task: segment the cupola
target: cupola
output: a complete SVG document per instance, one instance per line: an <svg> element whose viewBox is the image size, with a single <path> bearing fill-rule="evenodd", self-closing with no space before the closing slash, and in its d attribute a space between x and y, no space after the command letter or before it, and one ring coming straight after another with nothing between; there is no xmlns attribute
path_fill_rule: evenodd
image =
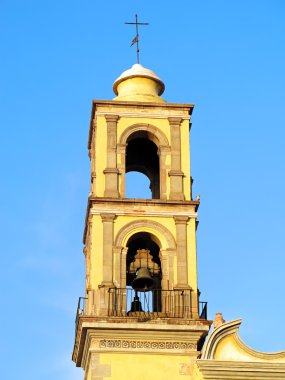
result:
<svg viewBox="0 0 285 380"><path fill-rule="evenodd" d="M152 71L148 69L137 63L135 64L129 69L123 72L115 81L113 85L113 91L118 96L114 98L114 100L127 101L140 101L145 102L166 103L160 96L164 93L165 86L161 79Z"/></svg>

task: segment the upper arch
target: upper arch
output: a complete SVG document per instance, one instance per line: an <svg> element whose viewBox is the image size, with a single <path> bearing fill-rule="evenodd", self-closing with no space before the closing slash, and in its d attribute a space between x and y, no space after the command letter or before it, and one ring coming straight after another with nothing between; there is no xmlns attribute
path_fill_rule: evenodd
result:
<svg viewBox="0 0 285 380"><path fill-rule="evenodd" d="M171 233L166 227L155 221L147 220L139 220L137 221L128 223L123 227L119 230L116 236L114 244L118 247L122 247L126 246L129 239L133 234L140 232L148 232L152 235L156 237L158 242L161 249L170 249L175 250L176 246L175 239Z"/></svg>
<svg viewBox="0 0 285 380"><path fill-rule="evenodd" d="M158 147L165 146L169 146L169 143L167 138L163 132L161 131L156 127L150 124L144 123L138 123L140 124L135 124L130 126L124 130L120 137L120 139L119 144L123 145L127 144L132 134L135 137L140 137L140 133L141 133L141 137L145 137L154 142L157 146Z"/></svg>

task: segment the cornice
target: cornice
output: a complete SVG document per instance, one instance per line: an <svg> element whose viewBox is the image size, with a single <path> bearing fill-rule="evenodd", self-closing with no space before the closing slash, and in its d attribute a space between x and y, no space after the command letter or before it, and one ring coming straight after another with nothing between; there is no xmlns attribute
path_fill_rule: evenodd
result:
<svg viewBox="0 0 285 380"><path fill-rule="evenodd" d="M176 320L171 321L159 321L139 322L134 319L128 318L122 319L118 318L112 322L112 321L101 320L95 317L85 317L80 318L76 333L76 343L74 349L72 358L76 365L85 367L90 351L95 352L140 352L165 353L170 352L174 354L188 353L197 356L197 342L209 332L209 321L186 320L180 321Z"/></svg>
<svg viewBox="0 0 285 380"><path fill-rule="evenodd" d="M93 197L89 196L86 211L83 238L83 242L85 245L89 219L89 215L103 213L110 213L118 215L147 216L165 217L182 216L196 219L198 215L197 211L200 204L200 201L170 200L153 199L117 198ZM184 210L178 211L178 206L186 208L191 208L188 210ZM165 207L165 211L156 209L156 207ZM128 210L121 208L129 206ZM194 209L194 211L190 209Z"/></svg>
<svg viewBox="0 0 285 380"><path fill-rule="evenodd" d="M161 103L141 102L127 101L105 100L93 100L92 103L89 132L88 139L88 149L90 149L92 141L93 129L95 126L95 114L103 116L111 115L116 115L120 117L141 117L164 118L168 116L155 112L149 113L149 109L158 110L156 109L171 110L178 111L177 114L172 113L169 116L181 118L185 120L190 120L194 108L194 104L180 103ZM113 110L109 111L98 111L98 107L101 106L109 107ZM145 115L139 112L139 113L134 110L136 108L142 110L148 109L148 113ZM126 107L129 111L117 110L121 107ZM187 112L188 116L184 115L181 115L181 111Z"/></svg>
<svg viewBox="0 0 285 380"><path fill-rule="evenodd" d="M133 107L164 108L175 108L188 110L188 108L192 112L194 108L194 104L192 103L161 103L151 102L129 101L109 100L105 100L93 99L92 104L93 106L102 105L111 105L112 107L121 106Z"/></svg>
<svg viewBox="0 0 285 380"><path fill-rule="evenodd" d="M202 360L201 359L197 361L197 366L199 370L203 375L203 379L208 380L278 380L285 380L285 363L273 363L251 362L238 361L240 362L231 361Z"/></svg>
<svg viewBox="0 0 285 380"><path fill-rule="evenodd" d="M175 223L177 218L177 225L179 222L184 223L190 218L197 218L198 214L194 212L175 212L175 215L173 212L169 211L163 211L133 210L123 210L119 208L117 209L113 207L109 208L104 208L104 214L114 214L117 216L126 216L159 217L175 217ZM92 207L91 211L90 212L91 215L97 215L102 213L102 208L100 208Z"/></svg>

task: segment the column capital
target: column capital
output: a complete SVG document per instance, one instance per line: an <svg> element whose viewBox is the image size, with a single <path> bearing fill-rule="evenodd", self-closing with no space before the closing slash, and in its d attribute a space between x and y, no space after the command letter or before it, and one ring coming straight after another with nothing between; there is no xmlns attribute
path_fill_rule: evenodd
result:
<svg viewBox="0 0 285 380"><path fill-rule="evenodd" d="M119 117L118 115L110 114L106 114L105 117L106 122L108 123L112 123L112 122L116 123L118 121Z"/></svg>
<svg viewBox="0 0 285 380"><path fill-rule="evenodd" d="M168 117L168 119L170 126L174 126L175 128L175 126L179 127L183 119L178 117Z"/></svg>
<svg viewBox="0 0 285 380"><path fill-rule="evenodd" d="M167 153L171 152L171 147L168 145L162 145L158 147L158 151L161 153Z"/></svg>
<svg viewBox="0 0 285 380"><path fill-rule="evenodd" d="M123 248L124 247L118 246L113 246L113 252L116 253L121 253Z"/></svg>
<svg viewBox="0 0 285 380"><path fill-rule="evenodd" d="M117 147L117 153L125 153L127 145L128 144L119 144L118 142Z"/></svg>
<svg viewBox="0 0 285 380"><path fill-rule="evenodd" d="M119 170L116 168L107 168L103 170L104 175L105 174L109 174L110 173L119 174Z"/></svg>
<svg viewBox="0 0 285 380"><path fill-rule="evenodd" d="M103 224L105 222L113 222L116 216L116 214L108 213L104 213L100 214Z"/></svg>
<svg viewBox="0 0 285 380"><path fill-rule="evenodd" d="M172 176L183 177L184 175L183 171L179 170L171 170L168 172L168 176L170 177Z"/></svg>
<svg viewBox="0 0 285 380"><path fill-rule="evenodd" d="M122 252L123 255L127 255L128 251L128 247L123 247Z"/></svg>
<svg viewBox="0 0 285 380"><path fill-rule="evenodd" d="M186 224L189 219L189 217L187 216L174 216L175 223L176 225L179 224Z"/></svg>

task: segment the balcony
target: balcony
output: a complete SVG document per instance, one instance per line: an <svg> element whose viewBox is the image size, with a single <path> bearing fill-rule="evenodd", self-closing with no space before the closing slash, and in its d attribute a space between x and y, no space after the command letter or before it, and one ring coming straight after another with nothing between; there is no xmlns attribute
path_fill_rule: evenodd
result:
<svg viewBox="0 0 285 380"><path fill-rule="evenodd" d="M156 289L147 292L137 291L131 288L110 288L108 291L108 317L113 318L119 317L124 318L153 319L163 318L168 319L197 319L197 314L199 319L203 320L207 320L207 302L198 302L194 299L194 295L191 289L168 290ZM80 315L81 316L87 316L85 306L86 298L80 297L79 299L76 317L76 329Z"/></svg>
<svg viewBox="0 0 285 380"><path fill-rule="evenodd" d="M109 299L108 316L113 317L143 317L152 319L161 318L186 318L190 319L194 317L195 312L192 291L188 289L171 290L153 289L147 292L137 291L131 288L114 288L109 290ZM207 302L199 302L199 315L201 319L207 319Z"/></svg>
<svg viewBox="0 0 285 380"><path fill-rule="evenodd" d="M89 302L93 297L89 300L83 297L79 297L75 323L75 339L72 357L77 366L82 366L84 355L86 342L95 330L94 340L99 339L98 336L105 336L107 330L112 332L112 338L119 340L125 339L131 330L138 338L138 340L150 339L153 335L160 334L162 340L169 342L173 342L173 337L180 337L183 341L187 340L199 350L204 339L207 334L211 324L207 319L207 302L200 302L197 298L197 293L189 289L179 289L172 290L152 289L148 291L136 291L132 288L107 288L99 290L104 297L105 302L102 308L96 308L96 305Z"/></svg>

